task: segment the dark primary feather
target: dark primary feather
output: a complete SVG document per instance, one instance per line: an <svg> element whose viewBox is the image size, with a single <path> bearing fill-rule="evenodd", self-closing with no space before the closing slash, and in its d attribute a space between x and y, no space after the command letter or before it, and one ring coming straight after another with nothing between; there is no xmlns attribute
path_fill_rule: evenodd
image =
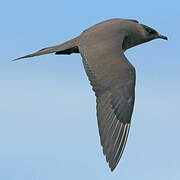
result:
<svg viewBox="0 0 180 180"><path fill-rule="evenodd" d="M97 98L96 100L97 104L97 115L99 131L100 136L101 144L103 148L103 152L106 157L106 161L108 162L112 172L117 165L121 157L124 150L128 135L130 126L131 119L134 103L135 74L135 69L129 62L126 58L123 53L120 49L120 46L115 43L118 41L112 41L109 45L109 47L115 47L113 48L108 48L103 45L102 48L104 48L106 52L105 57L100 48L99 50L90 45L92 44L82 46L80 51L83 58L84 67Z"/></svg>

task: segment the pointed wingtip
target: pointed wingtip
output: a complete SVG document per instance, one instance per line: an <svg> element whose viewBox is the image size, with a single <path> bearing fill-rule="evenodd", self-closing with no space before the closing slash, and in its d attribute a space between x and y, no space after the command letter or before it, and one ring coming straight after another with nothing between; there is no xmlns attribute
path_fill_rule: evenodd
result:
<svg viewBox="0 0 180 180"><path fill-rule="evenodd" d="M108 165L109 163L109 167L112 173L113 171L114 173L114 171L116 168L118 163L114 164L111 164L109 161Z"/></svg>
<svg viewBox="0 0 180 180"><path fill-rule="evenodd" d="M10 61L17 61L23 58L24 57L20 57L20 58L13 59Z"/></svg>
<svg viewBox="0 0 180 180"><path fill-rule="evenodd" d="M16 61L26 58L28 58L36 56L37 53L32 53L34 54L31 54L24 56L11 60L12 61Z"/></svg>
<svg viewBox="0 0 180 180"><path fill-rule="evenodd" d="M24 56L11 60L13 61L17 61L22 59L27 58L38 56L51 53L56 52L53 47L48 47L50 48L44 48L34 53Z"/></svg>
<svg viewBox="0 0 180 180"><path fill-rule="evenodd" d="M110 167L111 172L113 172L115 168L116 167Z"/></svg>

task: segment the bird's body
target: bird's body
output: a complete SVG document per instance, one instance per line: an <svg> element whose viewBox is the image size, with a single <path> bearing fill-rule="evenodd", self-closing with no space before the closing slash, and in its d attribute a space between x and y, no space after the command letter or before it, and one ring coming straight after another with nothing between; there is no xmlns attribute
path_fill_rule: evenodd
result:
<svg viewBox="0 0 180 180"><path fill-rule="evenodd" d="M16 59L16 60L50 53L63 54L80 53L82 57L85 70L87 74L96 96L97 108L97 115L99 131L103 152L112 171L116 167L122 155L127 139L129 131L133 109L135 96L135 80L136 78L135 69L127 59L123 52L132 47L157 38L167 39L167 37L161 35L153 29L147 26L140 24L136 20L120 19L111 19L95 25L86 30L79 36L69 41L59 45L43 49L35 53Z"/></svg>

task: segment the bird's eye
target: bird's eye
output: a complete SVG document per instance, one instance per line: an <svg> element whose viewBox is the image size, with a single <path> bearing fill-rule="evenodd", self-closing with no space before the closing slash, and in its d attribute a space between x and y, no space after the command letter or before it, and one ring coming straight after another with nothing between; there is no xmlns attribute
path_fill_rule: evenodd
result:
<svg viewBox="0 0 180 180"><path fill-rule="evenodd" d="M157 32L155 30L149 29L148 28L148 33L151 34L155 34Z"/></svg>
<svg viewBox="0 0 180 180"><path fill-rule="evenodd" d="M156 35L157 33L155 30L147 26L143 25L144 29L148 34L152 35Z"/></svg>

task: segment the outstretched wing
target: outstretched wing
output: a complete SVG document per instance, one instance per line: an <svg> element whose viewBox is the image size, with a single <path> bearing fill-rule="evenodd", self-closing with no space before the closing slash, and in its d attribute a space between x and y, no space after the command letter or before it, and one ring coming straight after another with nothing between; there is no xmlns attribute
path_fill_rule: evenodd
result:
<svg viewBox="0 0 180 180"><path fill-rule="evenodd" d="M121 43L114 40L115 41L104 41L103 44L94 44L82 45L80 48L80 53L83 58L83 62L85 70L92 85L96 95L97 109L97 115L100 138L102 147L103 147L103 152L106 157L106 161L108 162L112 172L117 165L121 157L124 150L128 135L130 126L131 118L133 110L134 103L135 87L135 69L126 58L123 53L121 49Z"/></svg>

